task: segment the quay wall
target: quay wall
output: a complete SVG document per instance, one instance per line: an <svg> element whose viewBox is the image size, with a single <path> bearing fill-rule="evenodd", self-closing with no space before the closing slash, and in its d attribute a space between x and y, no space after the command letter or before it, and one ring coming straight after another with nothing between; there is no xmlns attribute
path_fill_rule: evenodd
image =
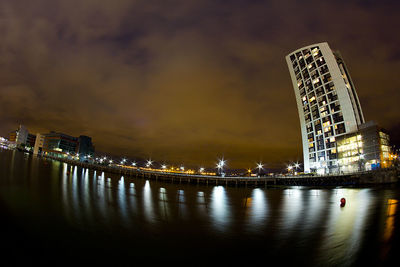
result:
<svg viewBox="0 0 400 267"><path fill-rule="evenodd" d="M67 159L46 156L45 158L61 161L71 165L78 166L92 170L101 171L122 175L127 177L139 178L174 183L179 183L213 185L240 186L253 187L282 186L354 186L386 184L399 183L399 169L386 169L348 174L317 176L278 176L252 177L228 177L197 175L193 175L177 173L156 172L113 166L106 166Z"/></svg>

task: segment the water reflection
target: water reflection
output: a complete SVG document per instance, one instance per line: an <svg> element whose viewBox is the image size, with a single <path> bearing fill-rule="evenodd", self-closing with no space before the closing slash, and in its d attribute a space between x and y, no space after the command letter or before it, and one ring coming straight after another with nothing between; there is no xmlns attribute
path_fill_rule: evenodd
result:
<svg viewBox="0 0 400 267"><path fill-rule="evenodd" d="M338 189L335 194L331 194L329 214L326 223L327 227L324 236L324 242L320 252L322 256L322 261L332 261L334 258L333 264L340 264L345 262L350 263L358 251L364 234L363 231L365 225L372 210L374 210L374 202L369 189L354 189L350 190L344 189ZM339 202L342 197L346 197L346 204L344 207L340 207Z"/></svg>
<svg viewBox="0 0 400 267"><path fill-rule="evenodd" d="M268 222L268 205L264 190L258 188L253 190L250 198L245 198L245 203L247 219L247 231L253 232L257 232L261 230Z"/></svg>
<svg viewBox="0 0 400 267"><path fill-rule="evenodd" d="M119 179L118 184L118 205L122 220L125 226L129 226L130 224L130 220L128 215L127 196L128 198L125 187L125 180L123 176Z"/></svg>
<svg viewBox="0 0 400 267"><path fill-rule="evenodd" d="M32 199L39 199L48 210L49 217L58 216L69 225L81 229L96 229L100 232L110 232L114 234L119 231L129 235L134 231L146 233L146 237L155 233L162 237L164 232L170 232L177 237L182 233L193 239L203 236L214 236L219 240L234 240L235 238L260 244L271 243L271 247L289 248L296 252L302 247L308 248L300 252L312 255L316 263L325 263L329 265L349 265L371 242L382 244L377 253L382 260L391 256L398 233L397 225L399 192L391 189L381 191L367 188L312 189L300 187L281 189L245 188L233 188L221 186L204 186L180 185L150 181L96 171L38 158L34 158L32 164L25 165L25 159L10 151L8 166L13 162L14 169L1 168L4 179L0 181L5 184L19 181L25 192L41 190ZM31 171L29 177L17 168L20 161ZM340 208L340 201L342 197L346 198L346 205Z"/></svg>
<svg viewBox="0 0 400 267"><path fill-rule="evenodd" d="M206 198L205 193L204 191L198 191L196 196L197 204L197 211L202 218L203 218L207 217L207 202Z"/></svg>
<svg viewBox="0 0 400 267"><path fill-rule="evenodd" d="M169 204L168 197L167 193L165 188L161 187L159 190L159 203L160 219L166 221L167 221L170 216Z"/></svg>
<svg viewBox="0 0 400 267"><path fill-rule="evenodd" d="M177 190L177 194L176 199L177 197L178 213L178 217L179 219L183 219L187 218L187 205L185 197L185 193L184 190Z"/></svg>
<svg viewBox="0 0 400 267"><path fill-rule="evenodd" d="M154 207L154 203L152 197L152 192L150 186L150 182L147 180L145 183L143 190L143 203L144 213L145 217L149 222L154 223L156 218L155 219Z"/></svg>
<svg viewBox="0 0 400 267"><path fill-rule="evenodd" d="M290 235L294 233L292 232L298 228L296 227L301 227L302 223L301 218L302 220L302 214L305 210L303 204L304 206L303 194L303 190L295 188L293 189L287 189L283 190L283 195L280 220L279 227L281 230L279 233L281 239L286 239Z"/></svg>
<svg viewBox="0 0 400 267"><path fill-rule="evenodd" d="M216 230L223 232L227 231L227 228L231 222L231 213L229 203L226 193L226 189L222 186L215 186L212 191L211 195L210 212L211 221Z"/></svg>
<svg viewBox="0 0 400 267"><path fill-rule="evenodd" d="M391 248L391 242L395 228L395 217L398 203L398 199L387 199L386 217L384 230L383 239L383 243L381 255L382 259L386 259L387 255Z"/></svg>

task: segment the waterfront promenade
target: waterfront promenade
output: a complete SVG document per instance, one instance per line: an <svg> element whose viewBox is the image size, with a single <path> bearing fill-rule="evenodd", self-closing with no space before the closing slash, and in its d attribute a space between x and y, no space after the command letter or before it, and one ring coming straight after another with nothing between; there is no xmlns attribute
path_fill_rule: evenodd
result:
<svg viewBox="0 0 400 267"><path fill-rule="evenodd" d="M45 158L56 160L72 165L98 171L122 175L126 177L130 177L174 183L234 186L257 187L280 186L349 186L398 183L399 179L399 170L395 168L336 175L322 175L283 176L279 175L255 177L235 176L227 176L223 177L219 176L195 175L157 171L152 171L135 168L129 168L117 166L107 166L74 160L46 156Z"/></svg>

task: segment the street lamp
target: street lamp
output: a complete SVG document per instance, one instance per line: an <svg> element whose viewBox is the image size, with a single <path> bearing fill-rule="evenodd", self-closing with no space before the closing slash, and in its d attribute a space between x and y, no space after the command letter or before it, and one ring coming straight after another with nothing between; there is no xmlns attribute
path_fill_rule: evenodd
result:
<svg viewBox="0 0 400 267"><path fill-rule="evenodd" d="M259 177L262 169L263 169L263 165L261 162L257 164L258 171Z"/></svg>
<svg viewBox="0 0 400 267"><path fill-rule="evenodd" d="M136 162L132 162L132 166L136 166Z"/></svg>
<svg viewBox="0 0 400 267"><path fill-rule="evenodd" d="M150 167L152 165L152 161L150 160L148 160L146 164L146 167Z"/></svg>
<svg viewBox="0 0 400 267"><path fill-rule="evenodd" d="M202 167L200 167L199 170L200 173L204 172L204 168Z"/></svg>
<svg viewBox="0 0 400 267"><path fill-rule="evenodd" d="M293 166L291 165L289 165L288 164L287 169L289 173L293 170Z"/></svg>
<svg viewBox="0 0 400 267"><path fill-rule="evenodd" d="M220 170L220 174L223 175L223 167L225 166L226 160L225 161L222 157L222 159L220 159L217 165L216 164L218 170Z"/></svg>

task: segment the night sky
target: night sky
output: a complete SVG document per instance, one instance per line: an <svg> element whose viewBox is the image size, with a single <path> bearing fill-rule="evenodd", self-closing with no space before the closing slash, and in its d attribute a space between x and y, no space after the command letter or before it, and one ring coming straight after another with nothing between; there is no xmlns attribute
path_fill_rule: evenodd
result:
<svg viewBox="0 0 400 267"><path fill-rule="evenodd" d="M285 58L289 52L310 44L327 41L332 48L342 53L356 87L366 120L373 120L394 133L391 139L399 141L400 123L400 42L399 25L400 1L335 0L329 1L191 0L1 0L0 6L0 135L6 137L22 123L33 133L54 130L76 136L84 134L92 137L98 151L104 151L131 158L140 157L177 164L213 165L219 157L224 156L230 168L252 167L261 160L272 167L302 159L301 134L295 98Z"/></svg>

